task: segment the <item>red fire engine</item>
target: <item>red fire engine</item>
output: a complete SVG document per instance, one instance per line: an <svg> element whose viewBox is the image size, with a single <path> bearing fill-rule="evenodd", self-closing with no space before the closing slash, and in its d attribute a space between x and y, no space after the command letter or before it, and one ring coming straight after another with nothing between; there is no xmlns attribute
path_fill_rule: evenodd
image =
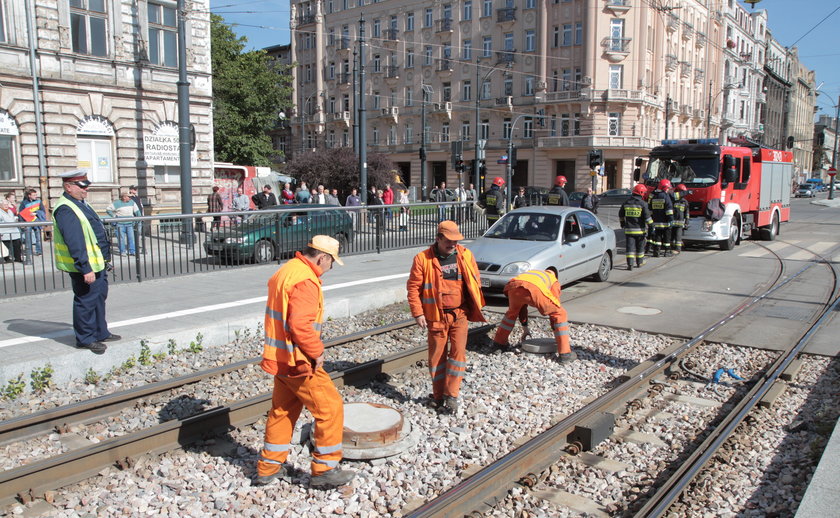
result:
<svg viewBox="0 0 840 518"><path fill-rule="evenodd" d="M651 151L647 168L642 178L646 184L656 186L663 177L669 179L673 185L684 184L691 192L685 197L689 202L690 221L682 236L685 242L719 243L722 250L732 249L743 238L749 237L772 241L779 233L780 223L790 220L790 200L793 169L793 156L791 152L769 149L746 139L730 139L730 145L723 146L715 139L667 140ZM640 172L637 168L636 177L638 182Z"/></svg>
<svg viewBox="0 0 840 518"><path fill-rule="evenodd" d="M219 193L222 198L225 212L231 210L232 201L239 187L243 188L244 193L249 199L255 194L262 191L263 185L270 185L279 203L280 199L280 191L283 187L284 183L289 182L293 188L297 182L294 178L274 172L268 167L235 165L231 163L214 162L214 185L220 187ZM254 208L253 201L250 209Z"/></svg>

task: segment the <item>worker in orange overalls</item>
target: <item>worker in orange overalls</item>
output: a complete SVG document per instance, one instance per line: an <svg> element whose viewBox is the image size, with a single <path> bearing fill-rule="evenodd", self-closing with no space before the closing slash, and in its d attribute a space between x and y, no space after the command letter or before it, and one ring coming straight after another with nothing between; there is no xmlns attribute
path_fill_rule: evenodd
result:
<svg viewBox="0 0 840 518"><path fill-rule="evenodd" d="M320 277L332 268L334 262L344 265L338 255L340 243L332 237L316 234L303 252L299 252L273 275L269 281L265 320L265 343L261 368L275 377L271 409L266 424L265 440L257 466L255 485L265 485L276 479L291 481L292 470L286 463L296 422L304 405L311 413L315 421L313 458L311 464L311 487L325 489L345 485L356 476L353 471L342 470L337 467L342 457L343 417L343 402L329 375L323 368L324 358L324 345L320 337L323 318L324 301Z"/></svg>
<svg viewBox="0 0 840 518"><path fill-rule="evenodd" d="M509 301L509 307L496 332L494 339L494 344L503 349L509 348L508 338L515 325L517 315L524 331L523 340L530 335L528 324L528 306L534 306L542 316L548 316L556 341L558 354L557 358L562 364L577 360L577 355L570 349L569 325L567 319L567 313L560 303L561 287L555 274L551 269L545 270L530 270L512 279L506 284L504 291Z"/></svg>
<svg viewBox="0 0 840 518"><path fill-rule="evenodd" d="M468 322L485 322L481 309L485 303L480 287L480 276L473 254L457 242L465 238L454 221L445 220L438 225L435 242L428 248L415 256L407 283L408 301L411 313L420 327L429 331L427 336L429 365L433 389L431 406L441 413L456 413L458 409L458 397L466 366L466 343L468 331Z"/></svg>

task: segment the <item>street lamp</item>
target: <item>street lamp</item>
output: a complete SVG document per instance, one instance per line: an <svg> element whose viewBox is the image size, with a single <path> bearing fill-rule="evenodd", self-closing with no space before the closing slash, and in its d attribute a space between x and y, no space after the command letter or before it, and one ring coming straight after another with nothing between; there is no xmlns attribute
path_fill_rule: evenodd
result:
<svg viewBox="0 0 840 518"><path fill-rule="evenodd" d="M512 180L512 142L513 134L517 121L523 117L529 117L533 119L547 119L548 117L541 115L524 113L517 116L511 125L508 136L506 173L506 201L505 210L507 211L511 204L511 187L510 183Z"/></svg>
<svg viewBox="0 0 840 518"><path fill-rule="evenodd" d="M481 64L480 60L476 60L476 88L475 111L475 124L476 132L474 160L473 169L474 181L474 185L477 189L481 190L480 177L479 155L484 155L483 149L480 149L481 132L480 119L480 102L484 83L490 76L493 72L499 69L495 65L490 67L483 78L479 79ZM511 63L509 60L505 66L505 74L511 67Z"/></svg>
<svg viewBox="0 0 840 518"><path fill-rule="evenodd" d="M425 202L427 193L426 148L428 134L428 130L426 122L426 108L434 89L429 84L421 83L422 94L421 115L421 145L419 154L420 156L420 165L421 187L420 200Z"/></svg>

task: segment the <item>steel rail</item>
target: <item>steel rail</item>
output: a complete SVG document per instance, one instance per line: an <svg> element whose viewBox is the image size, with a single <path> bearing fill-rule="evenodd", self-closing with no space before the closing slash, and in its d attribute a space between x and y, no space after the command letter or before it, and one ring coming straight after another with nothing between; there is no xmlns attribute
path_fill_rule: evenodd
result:
<svg viewBox="0 0 840 518"><path fill-rule="evenodd" d="M407 514L407 518L464 516L473 511L498 502L511 486L529 474L542 472L556 461L566 444L565 438L575 427L602 410L613 407L619 401L639 388L643 383L672 365L682 356L700 344L707 336L762 300L774 293L819 263L812 261L780 283L781 270L778 275L776 283L762 294L748 298L727 315L704 330L687 342L660 353L654 359L638 366L623 376L622 383L519 447L438 496Z"/></svg>
<svg viewBox="0 0 840 518"><path fill-rule="evenodd" d="M229 364L201 371L82 401L10 419L0 422L0 446L40 435L54 429L63 430L73 425L92 422L115 414L142 398L155 395L187 385L196 383L206 379L238 370L260 362L261 357L254 357ZM415 325L414 319L407 319L395 323L349 334L325 342L325 347L331 348L367 337L391 332Z"/></svg>
<svg viewBox="0 0 840 518"><path fill-rule="evenodd" d="M133 464L133 459L146 454L158 454L186 446L200 439L228 432L233 428L250 425L265 416L271 405L272 393L268 392L232 404L211 409L184 419L170 421L120 437L111 439L0 473L0 505L10 504L16 499L25 503L46 492L93 476L110 466L129 467ZM330 376L337 386L362 384L379 375L395 373L413 365L427 357L428 349L425 344L378 359L368 361L341 371L330 372ZM492 325L484 325L470 330L470 335L486 332Z"/></svg>

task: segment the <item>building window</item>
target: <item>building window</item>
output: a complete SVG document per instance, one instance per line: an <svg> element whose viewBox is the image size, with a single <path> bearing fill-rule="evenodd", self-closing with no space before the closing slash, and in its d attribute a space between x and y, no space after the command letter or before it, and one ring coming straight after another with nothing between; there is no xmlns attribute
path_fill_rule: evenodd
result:
<svg viewBox="0 0 840 518"><path fill-rule="evenodd" d="M413 68L414 66L414 58L415 58L413 49L407 49L406 54L405 64L405 68Z"/></svg>
<svg viewBox="0 0 840 518"><path fill-rule="evenodd" d="M380 19L376 19L373 21L372 32L372 36L375 38L380 38L381 36L381 23Z"/></svg>
<svg viewBox="0 0 840 518"><path fill-rule="evenodd" d="M155 184L180 184L180 166L175 166L159 165L154 167Z"/></svg>
<svg viewBox="0 0 840 518"><path fill-rule="evenodd" d="M505 78L504 83L504 96L512 96L513 94L513 82L512 78Z"/></svg>
<svg viewBox="0 0 840 518"><path fill-rule="evenodd" d="M433 9L431 8L426 8L424 14L424 27L428 28L432 26L433 22Z"/></svg>
<svg viewBox="0 0 840 518"><path fill-rule="evenodd" d="M342 134L342 146L345 147L349 147L350 143L350 138L348 130L344 130Z"/></svg>
<svg viewBox="0 0 840 518"><path fill-rule="evenodd" d="M492 84L490 80L488 79L482 83L481 90L481 99L490 99L491 95L491 88Z"/></svg>
<svg viewBox="0 0 840 518"><path fill-rule="evenodd" d="M572 45L572 35L573 37L572 28L572 24L564 24L562 34L562 46L568 46Z"/></svg>
<svg viewBox="0 0 840 518"><path fill-rule="evenodd" d="M510 139L511 137L511 129L512 123L510 118L505 118L503 121L503 133L502 138L506 140Z"/></svg>
<svg viewBox="0 0 840 518"><path fill-rule="evenodd" d="M378 145L379 143L379 131L378 127L373 127L372 131L372 135L373 145Z"/></svg>
<svg viewBox="0 0 840 518"><path fill-rule="evenodd" d="M414 29L414 23L415 17L414 12L408 12L407 14L406 12L405 26L405 30L408 31L413 31Z"/></svg>
<svg viewBox="0 0 840 518"><path fill-rule="evenodd" d="M556 48L557 47L559 46L560 42L560 27L558 26L554 26L553 29L553 37L552 46Z"/></svg>
<svg viewBox="0 0 840 518"><path fill-rule="evenodd" d="M533 52L535 49L535 30L526 30L525 37L525 51L529 52Z"/></svg>
<svg viewBox="0 0 840 518"><path fill-rule="evenodd" d="M441 142L449 142L450 140L450 127L448 123L443 123L441 127Z"/></svg>
<svg viewBox="0 0 840 518"><path fill-rule="evenodd" d="M534 76L526 76L524 82L524 91L523 95L528 95L526 96L534 95Z"/></svg>
<svg viewBox="0 0 840 518"><path fill-rule="evenodd" d="M488 140L490 133L489 128L490 130L490 124L488 119L483 119L480 124L480 134L479 139L484 140Z"/></svg>
<svg viewBox="0 0 840 518"><path fill-rule="evenodd" d="M413 126L409 124L408 123L405 127L404 134L404 144L413 144Z"/></svg>
<svg viewBox="0 0 840 518"><path fill-rule="evenodd" d="M84 118L76 127L77 139L77 168L88 169L90 181L100 183L111 183L115 180L114 175L114 134L113 126L105 119L101 117L92 116Z"/></svg>
<svg viewBox="0 0 840 518"><path fill-rule="evenodd" d="M620 124L621 120L620 113L616 112L610 112L608 115L608 135L613 136L617 136L621 135L621 131Z"/></svg>
<svg viewBox="0 0 840 518"><path fill-rule="evenodd" d="M432 60L433 50L432 46L426 46L424 50L424 65L429 66L432 64Z"/></svg>
<svg viewBox="0 0 840 518"><path fill-rule="evenodd" d="M441 92L442 94L442 101L445 102L450 102L451 100L451 83L446 82L442 84Z"/></svg>
<svg viewBox="0 0 840 518"><path fill-rule="evenodd" d="M523 138L533 138L533 119L527 116L524 121L523 134Z"/></svg>
<svg viewBox="0 0 840 518"><path fill-rule="evenodd" d="M493 12L493 0L483 0L482 11L482 16L485 17L491 17Z"/></svg>
<svg viewBox="0 0 840 518"><path fill-rule="evenodd" d="M463 40L462 47L462 59L469 60L471 60L471 40L467 39L468 40Z"/></svg>
<svg viewBox="0 0 840 518"><path fill-rule="evenodd" d="M451 20L452 18L452 9L450 4L447 4L442 6L442 18L445 20Z"/></svg>
<svg viewBox="0 0 840 518"><path fill-rule="evenodd" d="M574 115L574 119L573 134L576 136L580 135L580 113L575 113Z"/></svg>
<svg viewBox="0 0 840 518"><path fill-rule="evenodd" d="M570 135L570 119L568 114L561 114L560 133L561 137L566 137Z"/></svg>
<svg viewBox="0 0 840 518"><path fill-rule="evenodd" d="M343 111L350 111L350 99L349 94L343 94L342 99L342 103Z"/></svg>
<svg viewBox="0 0 840 518"><path fill-rule="evenodd" d="M503 42L504 40L504 47L503 47L505 51L513 51L514 49L514 34L512 33L506 33L505 32Z"/></svg>
<svg viewBox="0 0 840 518"><path fill-rule="evenodd" d="M464 121L461 126L461 141L471 141L471 131L470 122Z"/></svg>
<svg viewBox="0 0 840 518"><path fill-rule="evenodd" d="M335 132L334 130L330 130L330 131L327 138L327 148L334 148L335 146Z"/></svg>
<svg viewBox="0 0 840 518"><path fill-rule="evenodd" d="M19 152L18 148L19 140L19 129L17 123L4 111L0 111L0 182L13 182L18 180Z"/></svg>
<svg viewBox="0 0 840 518"><path fill-rule="evenodd" d="M462 20L467 21L472 20L472 0L465 0L463 4Z"/></svg>
<svg viewBox="0 0 840 518"><path fill-rule="evenodd" d="M535 7L535 0L526 0L525 3L525 8L528 9L534 9Z"/></svg>
<svg viewBox="0 0 840 518"><path fill-rule="evenodd" d="M550 123L550 134L548 134L552 137L556 137L557 135L557 119L556 114L552 114L551 116Z"/></svg>
<svg viewBox="0 0 840 518"><path fill-rule="evenodd" d="M581 22L577 22L575 25L575 45L582 45L583 43L583 26Z"/></svg>
<svg viewBox="0 0 840 518"><path fill-rule="evenodd" d="M381 108L381 97L379 92L374 90L373 95L373 109L378 110Z"/></svg>
<svg viewBox="0 0 840 518"><path fill-rule="evenodd" d="M388 140L387 144L390 145L395 145L398 143L397 140L397 130L396 126L390 126L389 129L388 136Z"/></svg>
<svg viewBox="0 0 840 518"><path fill-rule="evenodd" d="M329 98L328 107L328 113L336 113L337 104L336 103L336 99L333 95Z"/></svg>
<svg viewBox="0 0 840 518"><path fill-rule="evenodd" d="M175 8L149 3L148 8L149 38L149 61L153 64L171 67L177 67L177 20Z"/></svg>
<svg viewBox="0 0 840 518"><path fill-rule="evenodd" d="M412 87L408 86L405 89L405 106L412 106L413 104L413 92Z"/></svg>
<svg viewBox="0 0 840 518"><path fill-rule="evenodd" d="M381 72L381 59L380 55L376 54L378 55L374 55L372 64L373 66L373 72Z"/></svg>
<svg viewBox="0 0 840 518"><path fill-rule="evenodd" d="M609 70L609 89L621 89L622 85L623 65L610 65Z"/></svg>
<svg viewBox="0 0 840 518"><path fill-rule="evenodd" d="M330 62L328 68L328 79L334 79L335 77L335 62Z"/></svg>
<svg viewBox="0 0 840 518"><path fill-rule="evenodd" d="M483 52L483 57L487 58L491 57L492 53L492 36L483 36L482 48Z"/></svg>
<svg viewBox="0 0 840 518"><path fill-rule="evenodd" d="M70 13L72 48L73 52L81 54L87 54L95 56L107 56L107 50L107 13L105 0L70 0Z"/></svg>
<svg viewBox="0 0 840 518"><path fill-rule="evenodd" d="M465 101L470 101L471 99L471 81L465 81L463 82L462 91L462 100Z"/></svg>

